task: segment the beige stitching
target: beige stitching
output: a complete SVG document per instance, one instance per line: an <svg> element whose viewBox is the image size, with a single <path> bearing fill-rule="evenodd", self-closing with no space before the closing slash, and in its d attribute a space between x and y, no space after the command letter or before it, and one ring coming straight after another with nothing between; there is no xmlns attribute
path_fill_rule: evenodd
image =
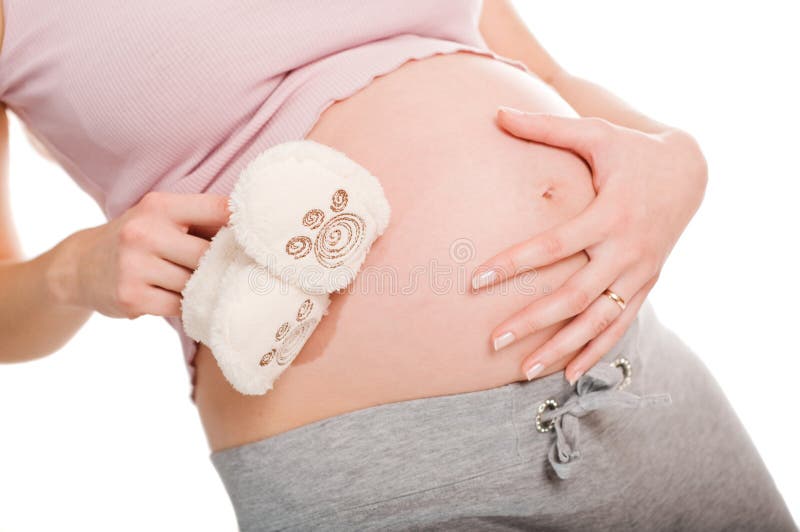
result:
<svg viewBox="0 0 800 532"><path fill-rule="evenodd" d="M260 366L266 366L270 363L271 363L274 358L276 353L276 349L273 348L267 353L262 357L259 363Z"/></svg>
<svg viewBox="0 0 800 532"><path fill-rule="evenodd" d="M278 341L280 341L285 338L290 329L290 326L288 322L284 322L279 328L276 333L274 338Z"/></svg>
<svg viewBox="0 0 800 532"><path fill-rule="evenodd" d="M335 216L322 225L326 215L320 209L312 209L305 214L302 221L303 225L313 230L320 228L314 240L306 236L295 236L286 243L286 253L298 260L308 255L312 248L319 264L329 269L333 269L343 265L347 256L361 246L366 233L366 224L363 218L353 213L343 213ZM346 208L349 201L349 194L343 189L339 189L332 195L330 209L334 212L339 212Z"/></svg>
<svg viewBox="0 0 800 532"><path fill-rule="evenodd" d="M313 308L313 303L310 299L306 299L301 305L297 312L296 321L301 321L309 316Z"/></svg>
<svg viewBox="0 0 800 532"><path fill-rule="evenodd" d="M349 197L347 192L342 189L338 189L334 194L332 198L332 202L330 208L334 212L340 212L344 210L348 203Z"/></svg>
<svg viewBox="0 0 800 532"><path fill-rule="evenodd" d="M305 236L297 236L289 240L286 245L286 252L288 254L296 259L300 259L306 256L311 250L313 246L311 239Z"/></svg>
<svg viewBox="0 0 800 532"><path fill-rule="evenodd" d="M302 221L303 225L310 228L310 229L314 230L320 227L324 221L325 215L323 211L319 209L312 209L305 214Z"/></svg>
<svg viewBox="0 0 800 532"><path fill-rule="evenodd" d="M335 268L343 264L345 260L338 260L344 258L360 245L363 240L366 230L366 224L362 218L352 213L345 213L336 216L323 226L320 230L314 243L314 252L319 263L328 268Z"/></svg>
<svg viewBox="0 0 800 532"><path fill-rule="evenodd" d="M277 364L282 365L289 364L296 356L299 352L299 348L316 326L319 320L315 319L314 320L304 321L292 329L278 350L277 357Z"/></svg>

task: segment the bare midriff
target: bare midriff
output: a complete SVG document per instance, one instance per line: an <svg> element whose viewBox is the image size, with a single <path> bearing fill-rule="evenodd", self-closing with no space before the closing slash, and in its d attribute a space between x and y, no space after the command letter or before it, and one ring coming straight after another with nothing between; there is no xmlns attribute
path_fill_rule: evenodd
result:
<svg viewBox="0 0 800 532"><path fill-rule="evenodd" d="M523 359L567 323L561 322L537 332L496 353L491 350L490 333L503 319L561 285L588 260L583 252L484 292L474 293L468 288L471 274L483 260L581 212L595 196L589 167L571 152L516 138L496 125L496 108L501 105L567 115L576 114L552 89L535 77L498 60L465 51L412 60L326 109L306 138L332 146L367 168L381 181L393 212L388 230L374 243L361 273L345 293L333 295L330 310L293 363L265 396L242 396L228 385L208 348L201 345L196 357L196 401L212 450L218 450L266 438L318 420L385 403L487 389L526 379L520 367ZM543 376L563 369L565 362L547 368Z"/></svg>

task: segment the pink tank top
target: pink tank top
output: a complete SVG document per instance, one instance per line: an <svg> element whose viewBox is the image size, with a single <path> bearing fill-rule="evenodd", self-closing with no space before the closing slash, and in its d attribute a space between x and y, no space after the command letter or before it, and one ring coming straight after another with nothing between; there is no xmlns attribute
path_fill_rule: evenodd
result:
<svg viewBox="0 0 800 532"><path fill-rule="evenodd" d="M258 153L277 143L304 138L327 106L358 91L375 77L392 71L409 59L464 50L484 54L529 72L523 63L490 52L478 29L482 0L134 0L2 0L7 27L0 57L0 100L29 127L64 169L99 204L108 218L119 216L150 190L228 194L242 167ZM184 334L179 318L167 319L179 334L190 373L197 343Z"/></svg>

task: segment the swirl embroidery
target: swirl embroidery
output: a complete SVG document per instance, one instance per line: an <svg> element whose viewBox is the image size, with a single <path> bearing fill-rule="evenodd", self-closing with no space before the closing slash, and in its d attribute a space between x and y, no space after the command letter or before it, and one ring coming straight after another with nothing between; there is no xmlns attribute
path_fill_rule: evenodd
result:
<svg viewBox="0 0 800 532"><path fill-rule="evenodd" d="M280 326L275 335L275 339L280 342L286 336L290 329L290 325L287 321Z"/></svg>
<svg viewBox="0 0 800 532"><path fill-rule="evenodd" d="M291 330L284 341L278 349L277 353L276 360L279 365L285 365L290 363L296 356L299 352L302 345L316 326L319 321L315 319L302 322Z"/></svg>
<svg viewBox="0 0 800 532"><path fill-rule="evenodd" d="M318 209L313 209L306 213L302 221L303 225L308 227L313 230L319 228L324 221L325 216L324 212Z"/></svg>
<svg viewBox="0 0 800 532"><path fill-rule="evenodd" d="M319 322L318 318L307 320L315 306L310 299L306 299L299 307L296 314L296 320L299 324L292 328L288 321L281 324L276 332L275 337L276 341L281 342L278 346L271 349L267 353L263 355L259 362L259 366L267 366L274 360L280 365L286 365L292 362L299 353L303 345Z"/></svg>
<svg viewBox="0 0 800 532"><path fill-rule="evenodd" d="M306 256L311 250L313 246L311 239L305 236L297 236L299 237L294 237L287 242L286 249L287 254L294 257L296 259L300 259Z"/></svg>
<svg viewBox="0 0 800 532"><path fill-rule="evenodd" d="M305 214L302 220L303 225L313 230L320 228L313 242L308 236L295 236L286 243L286 253L297 259L302 259L313 249L317 261L326 268L334 269L344 264L346 258L361 246L366 233L366 224L363 218L353 213L341 213L346 207L350 197L345 190L339 189L332 195L330 210L337 214L323 224L326 215L319 209L312 209Z"/></svg>
<svg viewBox="0 0 800 532"><path fill-rule="evenodd" d="M331 211L336 212L342 212L347 205L349 197L347 192L342 189L338 189L334 194L332 198L332 202L330 207Z"/></svg>
<svg viewBox="0 0 800 532"><path fill-rule="evenodd" d="M301 321L308 317L311 312L313 308L313 303L310 299L306 299L302 304L298 310L296 317L296 321L300 322Z"/></svg>
<svg viewBox="0 0 800 532"><path fill-rule="evenodd" d="M262 357L259 363L260 366L266 366L270 363L271 363L274 358L276 353L276 349L273 348Z"/></svg>

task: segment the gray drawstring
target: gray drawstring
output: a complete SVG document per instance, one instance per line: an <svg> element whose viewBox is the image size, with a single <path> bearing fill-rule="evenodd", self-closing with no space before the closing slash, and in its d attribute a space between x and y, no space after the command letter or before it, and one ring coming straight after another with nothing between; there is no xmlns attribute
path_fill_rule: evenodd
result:
<svg viewBox="0 0 800 532"><path fill-rule="evenodd" d="M562 479L569 479L573 465L582 456L578 447L579 433L579 418L595 410L610 407L635 408L649 406L669 405L673 401L668 393L640 396L622 390L630 381L631 373L630 364L627 359L620 357L609 365L602 364L591 369L576 382L574 392L564 404L559 406L553 399L547 401L540 406L537 418L537 429L543 432L555 431L556 437L548 452L548 459L558 477ZM618 367L623 370L621 379Z"/></svg>

